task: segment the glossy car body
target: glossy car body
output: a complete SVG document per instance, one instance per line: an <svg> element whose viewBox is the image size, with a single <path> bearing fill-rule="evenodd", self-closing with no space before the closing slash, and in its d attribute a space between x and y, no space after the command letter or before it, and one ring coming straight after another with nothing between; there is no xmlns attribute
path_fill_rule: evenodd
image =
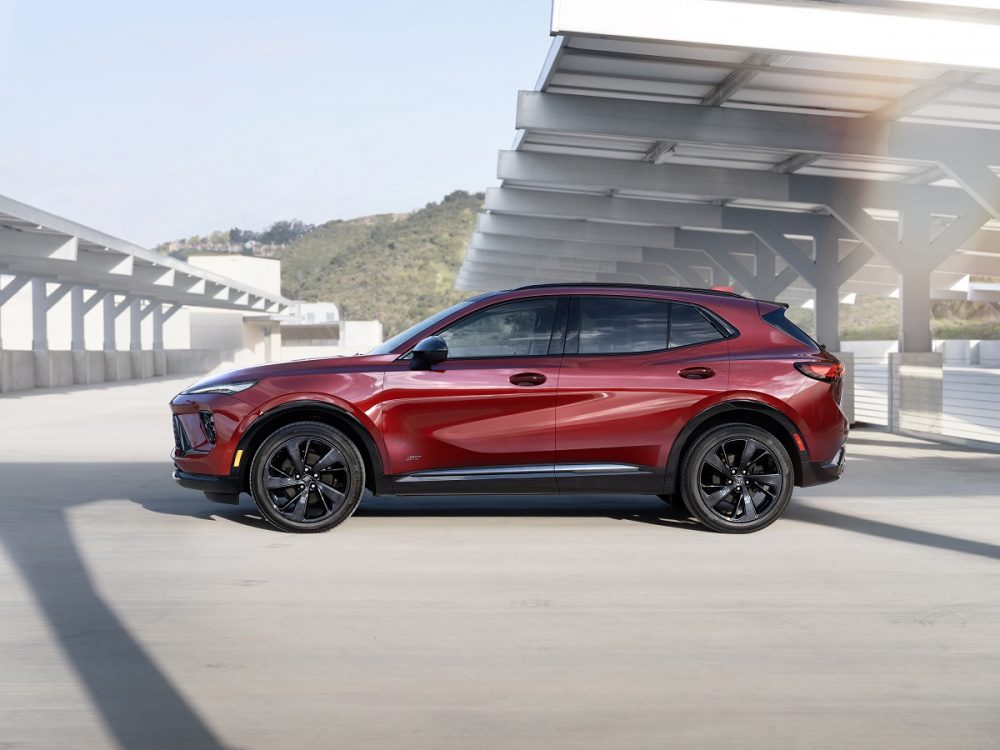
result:
<svg viewBox="0 0 1000 750"><path fill-rule="evenodd" d="M342 431L358 446L365 463L365 486L376 494L459 494L627 492L669 495L675 492L683 453L697 436L713 426L735 423L756 425L776 437L788 452L798 487L839 478L848 426L838 404L840 383L806 377L796 364L837 362L826 350L761 318L783 307L727 293L657 287L582 285L544 285L481 295L417 326L368 355L289 362L242 369L209 378L188 390L203 390L231 383L254 383L238 393L181 393L171 403L175 421L175 477L184 486L205 490L214 499L235 501L238 492L249 490L249 465L260 442L281 426L301 420L321 421ZM707 319L719 334L714 340L651 351L602 353L580 351L581 311L622 304L621 299L674 303L670 310ZM426 369L414 369L414 347L429 336L459 328L459 323L494 307L520 300L551 312L551 329L530 356L452 356Z"/></svg>

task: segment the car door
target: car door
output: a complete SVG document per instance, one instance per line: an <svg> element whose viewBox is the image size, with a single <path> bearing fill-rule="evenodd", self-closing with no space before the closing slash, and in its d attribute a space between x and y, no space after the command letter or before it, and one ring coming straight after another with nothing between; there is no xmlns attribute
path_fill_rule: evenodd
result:
<svg viewBox="0 0 1000 750"><path fill-rule="evenodd" d="M555 405L569 299L553 295L506 301L475 312L434 333L448 342L448 359L427 370L410 370L410 358L405 357L390 365L385 375L382 414L389 469L398 493L516 492L521 491L554 492Z"/></svg>
<svg viewBox="0 0 1000 750"><path fill-rule="evenodd" d="M669 448L687 420L714 400L724 398L729 378L728 333L711 315L695 305L654 298L588 295L572 298L556 414L556 471L560 491L661 491Z"/></svg>

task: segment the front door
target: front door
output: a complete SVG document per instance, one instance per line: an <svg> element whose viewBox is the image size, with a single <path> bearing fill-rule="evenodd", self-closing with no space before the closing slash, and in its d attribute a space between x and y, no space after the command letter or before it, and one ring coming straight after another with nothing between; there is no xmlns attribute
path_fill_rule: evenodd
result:
<svg viewBox="0 0 1000 750"><path fill-rule="evenodd" d="M389 467L397 493L430 494L473 492L554 492L555 408L568 299L537 297L501 303L470 314L436 333L446 340L449 350L447 359L429 370L411 370L409 357L391 364L385 375L382 416Z"/></svg>
<svg viewBox="0 0 1000 750"><path fill-rule="evenodd" d="M725 396L729 377L728 344L725 333L696 305L646 298L595 295L575 297L573 301L562 369L557 414L556 470L560 492L628 491L653 493L662 491L667 457L672 443L687 420L714 399Z"/></svg>

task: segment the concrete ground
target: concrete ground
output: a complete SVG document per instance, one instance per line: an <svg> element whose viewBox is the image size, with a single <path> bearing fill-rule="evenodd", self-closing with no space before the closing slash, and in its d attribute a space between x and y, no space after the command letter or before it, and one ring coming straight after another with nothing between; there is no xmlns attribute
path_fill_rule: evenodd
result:
<svg viewBox="0 0 1000 750"><path fill-rule="evenodd" d="M784 520L758 534L731 537L702 531L652 497L367 498L355 517L329 535L295 536L276 532L259 520L251 504L220 506L173 485L168 457L172 440L166 401L187 381L162 381L6 396L0 403L0 748L474 748L636 747L843 748L1000 748L1000 457L868 431L854 431L846 476L835 485L798 491Z"/></svg>

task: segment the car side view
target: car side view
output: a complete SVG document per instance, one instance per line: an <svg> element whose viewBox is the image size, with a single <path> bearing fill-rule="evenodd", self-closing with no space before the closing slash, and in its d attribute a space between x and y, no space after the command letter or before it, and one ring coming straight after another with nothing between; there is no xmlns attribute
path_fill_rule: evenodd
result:
<svg viewBox="0 0 1000 750"><path fill-rule="evenodd" d="M604 493L655 494L682 507L714 531L744 533L767 527L783 513L794 488L837 480L843 471L848 424L840 408L843 365L785 317L785 305L746 298L732 292L646 286L562 284L532 286L480 295L448 308L390 339L366 355L280 363L238 370L204 379L172 399L175 477L182 486L202 490L213 500L235 503L248 491L265 519L285 531L320 532L340 524L356 510L364 491L390 495Z"/></svg>

